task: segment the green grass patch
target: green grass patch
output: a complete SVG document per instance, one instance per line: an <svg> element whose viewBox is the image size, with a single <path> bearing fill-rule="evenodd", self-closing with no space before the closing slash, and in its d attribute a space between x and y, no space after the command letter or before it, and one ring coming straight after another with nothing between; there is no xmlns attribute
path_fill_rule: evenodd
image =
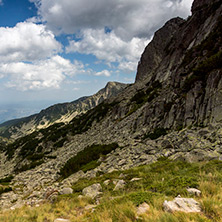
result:
<svg viewBox="0 0 222 222"><path fill-rule="evenodd" d="M90 166L90 168L93 166L95 166L95 162L91 162L99 159L100 155L105 155L109 153L113 150L115 150L118 146L118 144L116 143L111 143L113 144L105 145L94 145L87 147L83 150L79 152L76 156L68 160L61 170L60 169L60 173L61 177L65 178L74 173L78 171L83 168L84 169L85 168L86 170L86 165Z"/></svg>

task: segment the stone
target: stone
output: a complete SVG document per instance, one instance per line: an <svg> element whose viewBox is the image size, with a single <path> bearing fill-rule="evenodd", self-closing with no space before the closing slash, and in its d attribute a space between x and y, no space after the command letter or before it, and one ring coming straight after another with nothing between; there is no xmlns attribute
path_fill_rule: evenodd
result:
<svg viewBox="0 0 222 222"><path fill-rule="evenodd" d="M87 187L82 190L83 195L89 197L93 199L100 195L102 190L102 188L100 184L98 183L96 184L94 184L88 187Z"/></svg>
<svg viewBox="0 0 222 222"><path fill-rule="evenodd" d="M73 189L69 187L67 187L62 189L61 189L59 193L62 195L64 194L68 195L66 194L72 194L73 193Z"/></svg>
<svg viewBox="0 0 222 222"><path fill-rule="evenodd" d="M109 180L106 180L102 183L106 186L108 186L110 184L110 180L108 179Z"/></svg>
<svg viewBox="0 0 222 222"><path fill-rule="evenodd" d="M117 191L124 188L126 183L124 180L119 180L116 185L114 189L113 190L113 191Z"/></svg>
<svg viewBox="0 0 222 222"><path fill-rule="evenodd" d="M187 190L189 194L194 195L199 197L200 195L201 197L201 191L195 188L188 188Z"/></svg>
<svg viewBox="0 0 222 222"><path fill-rule="evenodd" d="M71 221L67 219L58 218L53 221L55 222L71 222Z"/></svg>
<svg viewBox="0 0 222 222"><path fill-rule="evenodd" d="M192 198L182 198L178 197L171 201L167 201L165 200L163 204L163 209L168 212L172 212L171 213L176 211L180 211L188 213L194 212L195 213L201 212L201 208L199 203Z"/></svg>
<svg viewBox="0 0 222 222"><path fill-rule="evenodd" d="M141 178L133 178L129 181L132 181L130 182L139 181L143 179Z"/></svg>
<svg viewBox="0 0 222 222"><path fill-rule="evenodd" d="M145 213L149 211L150 210L150 206L145 202L141 204L137 207L137 215L140 215Z"/></svg>

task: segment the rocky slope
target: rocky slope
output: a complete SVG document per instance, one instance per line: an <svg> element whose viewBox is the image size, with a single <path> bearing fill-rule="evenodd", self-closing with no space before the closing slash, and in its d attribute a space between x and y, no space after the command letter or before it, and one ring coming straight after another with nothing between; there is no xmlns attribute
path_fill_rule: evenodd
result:
<svg viewBox="0 0 222 222"><path fill-rule="evenodd" d="M221 0L205 1L195 0L192 9L192 16L185 20L178 18L173 19L166 23L163 28L157 31L152 42L146 47L139 64L135 84L128 86L115 97L106 100L87 112L74 118L69 124L55 124L43 130L40 130L18 140L6 147L1 147L0 170L0 178L13 174L14 178L11 183L13 189L12 193L5 194L0 204L5 208L20 205L32 201L36 202L44 200L44 195L50 186L54 191L69 186L82 177L94 177L99 173L103 174L115 170L129 169L134 166L151 163L164 156L173 159L181 159L192 162L213 159L222 160L222 133L221 129L222 111L222 71L221 67L222 61L222 30L221 26L222 16ZM110 144L117 143L119 147L106 155L99 158L96 164L84 173L80 171L63 180L59 180L60 176L59 172L66 164L67 160L94 144ZM37 198L34 192L38 192Z"/></svg>
<svg viewBox="0 0 222 222"><path fill-rule="evenodd" d="M0 125L0 136L15 139L29 134L37 130L45 128L55 123L67 123L71 121L74 117L89 110L93 108L99 104L106 99L116 95L128 85L126 84L115 82L109 82L105 87L92 96L84 97L69 103L63 103L54 105L48 108L43 110L39 113L25 118L8 121Z"/></svg>

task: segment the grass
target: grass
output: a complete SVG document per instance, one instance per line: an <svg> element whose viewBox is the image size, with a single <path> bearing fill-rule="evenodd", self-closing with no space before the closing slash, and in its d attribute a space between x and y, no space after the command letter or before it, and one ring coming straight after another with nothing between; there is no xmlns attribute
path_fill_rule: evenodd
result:
<svg viewBox="0 0 222 222"><path fill-rule="evenodd" d="M0 213L0 221L3 222L52 222L57 218L62 218L69 219L74 222L82 222L86 221L95 222L156 222L217 222L222 221L222 162L218 161L214 161L199 163L190 163L178 161L172 161L162 157L160 160L152 164L138 167L128 170L120 172L113 172L109 174L105 174L91 179L82 179L73 185L74 194L70 195L61 195L54 204L44 203L39 207L34 207L30 208L26 207L12 211ZM182 213L180 212L171 214L163 211L162 207L164 200L171 200L179 194L184 197L193 197L200 203L202 208L202 212L198 214L190 213ZM95 200L85 198L79 199L77 195L81 194L82 189L94 183L100 183L103 188L103 196L94 212L84 210L85 206L91 204L95 204ZM119 178L121 172L125 175L124 180L126 181L126 185L124 189L120 191L113 191L114 185L112 181ZM143 202L147 202L150 206L150 211L147 213L138 217L136 213L136 207ZM185 192L187 187L195 187L201 190L203 194L199 197L194 197ZM133 177L138 177L143 178L139 181L129 182ZM103 183L106 179L110 179L110 183L107 187Z"/></svg>

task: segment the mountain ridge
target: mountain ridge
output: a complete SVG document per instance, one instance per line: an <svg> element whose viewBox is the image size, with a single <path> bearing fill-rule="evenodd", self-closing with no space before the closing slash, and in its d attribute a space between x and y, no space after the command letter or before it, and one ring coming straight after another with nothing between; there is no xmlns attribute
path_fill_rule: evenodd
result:
<svg viewBox="0 0 222 222"><path fill-rule="evenodd" d="M82 97L74 101L65 103L61 103L53 105L47 108L42 110L38 113L30 116L18 119L7 121L1 124L0 125L0 136L7 137L14 139L27 135L37 130L42 129L48 127L54 123L67 123L71 121L75 116L85 112L89 110L99 104L104 100L108 98L116 95L127 86L127 84L115 82L108 82L104 88L99 90L99 91L91 96Z"/></svg>

